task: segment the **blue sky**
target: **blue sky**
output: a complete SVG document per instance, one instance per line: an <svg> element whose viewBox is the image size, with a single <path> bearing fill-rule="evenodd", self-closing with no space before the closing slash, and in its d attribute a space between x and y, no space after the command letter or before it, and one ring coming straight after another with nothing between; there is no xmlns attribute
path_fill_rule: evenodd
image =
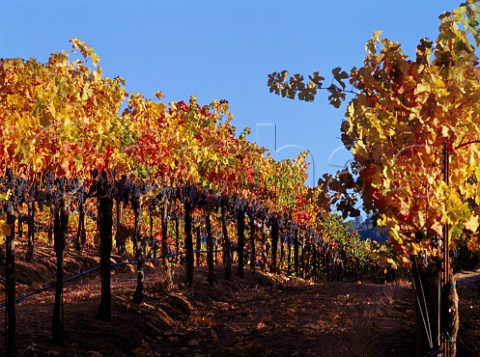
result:
<svg viewBox="0 0 480 357"><path fill-rule="evenodd" d="M186 100L192 95L196 96L201 104L207 104L214 99L227 99L234 115L233 123L240 133L246 126L251 128L249 139L267 147L276 159L292 158L305 149L311 150L310 160L314 162L309 172L308 184L312 185L325 172L333 173L350 159L339 138L344 109L337 110L329 107L324 96L311 103L288 100L270 94L266 85L267 75L274 71L286 70L307 74L318 70L327 77L333 67L340 66L348 71L354 66L361 66L365 53L365 43L376 30L383 30L383 36L400 43L406 53L413 56L419 39L425 37L436 38L438 26L438 15L457 6L461 2L430 0L335 0L284 1L280 0L173 0L169 1L123 0L2 0L0 30L0 57L34 57L44 62L52 51L70 50L69 39L77 37L91 45L100 57L100 65L105 76L113 77L119 75L126 80L126 87L129 92L139 92L150 98L157 89L165 92L165 101Z"/></svg>

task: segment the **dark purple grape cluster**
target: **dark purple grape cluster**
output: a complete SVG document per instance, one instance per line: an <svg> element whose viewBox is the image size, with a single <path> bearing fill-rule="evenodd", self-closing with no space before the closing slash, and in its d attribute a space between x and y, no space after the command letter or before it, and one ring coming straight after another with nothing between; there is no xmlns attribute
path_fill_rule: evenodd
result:
<svg viewBox="0 0 480 357"><path fill-rule="evenodd" d="M441 237L438 235L434 234L433 236L432 234L430 241L433 248L439 248L441 245Z"/></svg>

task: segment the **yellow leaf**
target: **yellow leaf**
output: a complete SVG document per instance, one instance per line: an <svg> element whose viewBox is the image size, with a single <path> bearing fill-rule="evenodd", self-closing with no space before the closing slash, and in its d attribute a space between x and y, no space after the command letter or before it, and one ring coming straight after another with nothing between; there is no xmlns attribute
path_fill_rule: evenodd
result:
<svg viewBox="0 0 480 357"><path fill-rule="evenodd" d="M11 234L10 226L3 220L0 220L0 237L5 237Z"/></svg>
<svg viewBox="0 0 480 357"><path fill-rule="evenodd" d="M398 267L398 266L394 259L390 258L387 258L386 261L392 268L396 270Z"/></svg>
<svg viewBox="0 0 480 357"><path fill-rule="evenodd" d="M84 87L82 91L81 99L83 100L87 100L92 94L92 89L90 88L90 84L87 82Z"/></svg>
<svg viewBox="0 0 480 357"><path fill-rule="evenodd" d="M408 216L410 212L411 208L411 207L408 202L404 201L401 201L400 204L400 213L405 216Z"/></svg>
<svg viewBox="0 0 480 357"><path fill-rule="evenodd" d="M99 61L99 57L93 50L93 48L87 45L86 42L82 41L77 38L74 38L69 41L72 43L73 51L74 53L77 49L81 52L82 56L86 59L90 57L94 66L97 66Z"/></svg>
<svg viewBox="0 0 480 357"><path fill-rule="evenodd" d="M435 222L430 228L435 232L440 235L443 233L443 225L439 222Z"/></svg>
<svg viewBox="0 0 480 357"><path fill-rule="evenodd" d="M419 254L419 253L421 249L421 248L418 244L412 243L411 245L412 250L412 254L415 255Z"/></svg>
<svg viewBox="0 0 480 357"><path fill-rule="evenodd" d="M470 219L465 222L465 228L473 232L476 232L480 224L479 221L478 216L471 216Z"/></svg>

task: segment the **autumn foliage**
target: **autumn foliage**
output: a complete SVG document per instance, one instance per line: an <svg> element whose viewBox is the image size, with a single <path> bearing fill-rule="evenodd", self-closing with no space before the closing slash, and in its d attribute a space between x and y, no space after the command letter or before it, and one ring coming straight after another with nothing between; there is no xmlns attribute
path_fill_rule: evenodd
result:
<svg viewBox="0 0 480 357"><path fill-rule="evenodd" d="M318 182L324 191L332 190L333 202L348 216L357 216L356 199L351 195L357 192L363 201L364 210L376 216L378 225L385 227L398 248L406 257L424 250L431 257L437 256L439 236L443 235L443 227L448 223L450 230L450 247L468 245L470 250L477 251L479 247L477 235L480 197L478 191L480 147L479 126L479 104L480 82L477 51L480 40L478 27L479 11L475 1L468 1L456 9L440 16L439 34L435 41L421 39L417 47L415 58L409 58L399 44L381 36L380 30L366 44L366 55L362 66L354 68L348 73L338 68L332 70L333 81L329 87L324 85L325 79L316 72L307 79L297 74L288 78L287 70L270 74L268 83L271 92L293 99L297 96L300 100L313 101L320 90L326 90L329 94L328 101L338 108L349 93L354 96L346 108L345 119L341 126L341 138L346 148L352 152L354 160L350 166L333 177L327 175ZM450 165L445 176L445 157Z"/></svg>

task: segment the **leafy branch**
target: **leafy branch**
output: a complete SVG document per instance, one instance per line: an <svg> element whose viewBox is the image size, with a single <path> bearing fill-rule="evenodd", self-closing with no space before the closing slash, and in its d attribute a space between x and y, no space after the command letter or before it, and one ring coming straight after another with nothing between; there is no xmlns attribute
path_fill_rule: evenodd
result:
<svg viewBox="0 0 480 357"><path fill-rule="evenodd" d="M292 99L296 97L302 101L313 102L319 90L325 90L329 92L328 100L335 108L339 108L342 103L346 98L346 93L357 95L355 91L346 89L346 81L349 77L348 73L343 70L339 67L335 67L332 71L333 78L332 83L328 86L324 86L325 77L320 76L319 72L315 72L311 75L308 75L308 82L301 74L294 74L287 79L288 75L288 71L274 72L268 75L268 80L267 84L271 93ZM338 83L333 83L333 80Z"/></svg>

